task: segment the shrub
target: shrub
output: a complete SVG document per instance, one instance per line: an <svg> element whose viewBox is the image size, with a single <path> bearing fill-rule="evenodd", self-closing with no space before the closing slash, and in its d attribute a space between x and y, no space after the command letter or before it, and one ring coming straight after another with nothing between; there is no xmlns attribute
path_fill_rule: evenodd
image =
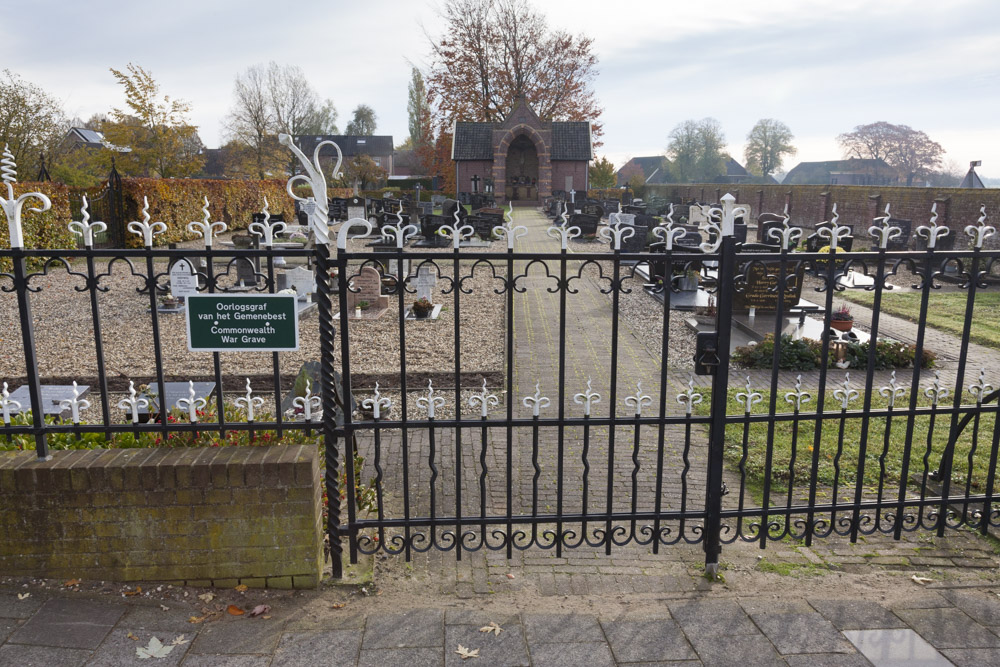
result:
<svg viewBox="0 0 1000 667"><path fill-rule="evenodd" d="M294 203L285 190L285 182L280 180L227 180L123 178L122 183L125 222L140 220L144 196L148 198L150 222L163 221L167 226L167 232L155 237L156 246L198 238L187 231L187 223L203 220L203 197L209 198L211 221L224 220L231 231L246 229L252 220L252 215L262 210L264 197L268 199L271 214L281 213L291 225L295 222ZM134 233L125 233L126 243L129 247L141 247L142 239Z"/></svg>
<svg viewBox="0 0 1000 667"><path fill-rule="evenodd" d="M27 201L23 207L21 216L25 249L64 249L76 247L75 237L68 228L68 223L73 219L80 219L79 210L72 216L69 206L69 189L65 185L50 182L15 183L13 188L15 198L27 192L40 192L48 196L52 205L48 211L39 214L29 209L41 207L40 201L33 198ZM4 216L0 225L0 248L9 248L9 231L8 222ZM9 271L11 267L9 259L1 259L0 270ZM29 265L36 268L41 262L36 259L29 259ZM6 197L6 191L3 187L3 196Z"/></svg>
<svg viewBox="0 0 1000 667"><path fill-rule="evenodd" d="M821 342L811 339L793 340L788 334L782 334L779 355L779 369L786 370L808 371L820 368L822 347ZM914 345L879 338L876 344L874 370L887 370L912 367L915 359L916 349ZM756 369L772 368L774 345L774 336L769 334L756 345L740 347L733 352L732 359L734 364L741 368ZM866 369L870 345L869 341L864 343L848 343L844 359L850 369ZM933 368L937 358L935 352L924 349L921 368ZM833 354L829 354L829 366L833 368L836 360Z"/></svg>

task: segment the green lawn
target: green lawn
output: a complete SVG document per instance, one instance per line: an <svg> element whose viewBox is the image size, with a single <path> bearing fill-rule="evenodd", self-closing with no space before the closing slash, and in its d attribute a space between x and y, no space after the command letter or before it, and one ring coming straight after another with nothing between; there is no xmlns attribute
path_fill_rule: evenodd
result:
<svg viewBox="0 0 1000 667"><path fill-rule="evenodd" d="M971 333L971 341L1000 350L1000 291L977 291ZM926 321L932 327L960 337L963 332L966 304L968 295L967 291L955 292L931 293ZM883 293L881 307L882 312L901 317L912 322L918 322L921 294L913 292L905 293ZM874 293L861 290L846 290L837 294L840 298L871 307L874 300Z"/></svg>
<svg viewBox="0 0 1000 667"><path fill-rule="evenodd" d="M890 496L897 492L903 464L907 417L899 412L909 407L909 393L907 384L907 394L896 402L896 414L892 417L888 449L883 445L887 419L882 417L870 418L863 474L865 486L877 490L881 460L884 450L885 482ZM774 492L786 491L790 474L789 465L793 452L793 435L797 429L794 472L795 489L808 489L813 467L814 422L802 420L797 425L791 421L776 421L772 452L771 481ZM766 477L767 436L768 422L750 424L746 459L747 486L757 496ZM841 493L848 487L853 488L859 469L861 418L844 419L844 437L839 459ZM971 493L983 493L989 468L995 420L993 414L984 414L980 419L977 445L973 453L971 471ZM840 418L825 420L820 441L816 475L820 487L832 488L836 474ZM961 434L954 454L952 495L964 494L965 481L970 474L969 454L972 449L974 421ZM923 459L927 451L930 416L920 416L915 419L908 475L923 474ZM949 434L950 416L938 414L935 419L927 470L932 471L938 467ZM738 471L743 452L744 424L732 424L727 428L725 456L730 470ZM729 414L743 414L745 408L734 400L738 389L730 391ZM839 412L841 404L830 392L827 396L824 410ZM790 412L790 406L785 400L786 390L780 390L777 406L778 413ZM887 401L874 390L872 409L886 409ZM863 387L854 386L862 395L850 403L850 410L862 410L863 404ZM753 410L758 414L767 410L770 392L762 391L764 398ZM815 391L810 402L803 405L803 412L814 410L816 403ZM921 392L917 406L929 406L929 399ZM964 403L973 403L973 397L965 395ZM942 404L952 405L950 395Z"/></svg>

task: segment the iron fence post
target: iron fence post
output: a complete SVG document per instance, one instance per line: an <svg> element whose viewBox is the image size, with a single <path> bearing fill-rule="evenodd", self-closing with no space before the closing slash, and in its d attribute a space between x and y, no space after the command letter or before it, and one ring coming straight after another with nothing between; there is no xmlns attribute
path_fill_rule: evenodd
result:
<svg viewBox="0 0 1000 667"><path fill-rule="evenodd" d="M708 468L706 498L706 514L704 530L705 567L707 576L717 576L721 549L721 517L723 489L723 463L725 430L728 399L728 379L735 271L735 199L730 193L722 198L721 244L719 248L719 263L717 271L717 364L712 382L711 415L709 435Z"/></svg>
<svg viewBox="0 0 1000 667"><path fill-rule="evenodd" d="M24 352L26 374L31 406L33 432L35 440L37 459L41 461L51 460L44 428L44 412L37 363L37 357L27 279L27 268L26 259L21 248L13 247L14 288L17 298L20 318L22 341Z"/></svg>
<svg viewBox="0 0 1000 667"><path fill-rule="evenodd" d="M340 501L338 440L336 420L334 350L336 335L332 314L330 275L330 250L328 244L316 243L316 268L321 366L321 397L323 412L323 430L325 453L325 483L328 507L328 533L333 578L343 578L342 556L343 548L340 532ZM342 271L337 280L343 280Z"/></svg>

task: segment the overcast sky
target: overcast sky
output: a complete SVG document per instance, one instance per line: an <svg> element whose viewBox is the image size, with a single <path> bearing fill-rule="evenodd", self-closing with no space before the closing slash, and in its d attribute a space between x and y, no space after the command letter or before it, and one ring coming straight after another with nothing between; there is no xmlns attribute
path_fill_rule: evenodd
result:
<svg viewBox="0 0 1000 667"><path fill-rule="evenodd" d="M552 25L594 37L600 72L595 89L603 107L604 145L600 150L619 166L631 156L663 154L670 129L687 118L716 117L723 125L731 153L742 162L744 137L758 118L771 117L784 121L794 132L798 155L786 161L785 170L798 162L840 158L835 136L860 124L883 120L925 130L963 171L970 160L982 159L981 175L1000 177L1000 3L995 0L822 0L704 0L700 2L535 0ZM342 130L357 103L370 104L378 115L378 134L391 134L398 145L407 135L406 94L411 62L425 68L428 52L424 30L435 36L442 32L436 2L413 0L261 2L257 0L87 1L34 0L6 5L2 12L6 40L1 66L9 68L62 100L68 113L85 118L123 104L123 95L107 69L134 62L151 71L166 94L191 102L191 117L207 147L219 146L235 76L250 65L271 61L300 65L321 96L335 101Z"/></svg>

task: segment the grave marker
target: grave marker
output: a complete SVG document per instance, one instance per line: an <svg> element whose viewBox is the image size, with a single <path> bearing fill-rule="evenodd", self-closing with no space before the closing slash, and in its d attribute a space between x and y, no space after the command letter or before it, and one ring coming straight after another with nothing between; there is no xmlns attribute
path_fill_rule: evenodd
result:
<svg viewBox="0 0 1000 667"><path fill-rule="evenodd" d="M198 278L189 262L185 259L181 259L174 263L170 270L170 292L175 298L182 299L198 294Z"/></svg>
<svg viewBox="0 0 1000 667"><path fill-rule="evenodd" d="M381 274L374 268L366 266L361 268L360 272L350 280L350 284L353 289L348 291L347 300L350 316L353 317L354 311L362 302L367 302L368 306L366 315L370 318L376 318L388 308L388 297L381 294Z"/></svg>
<svg viewBox="0 0 1000 667"><path fill-rule="evenodd" d="M417 275L412 281L413 285L416 290L416 299L425 299L433 303L433 292L436 286L437 276L435 272L429 266L424 266L419 269Z"/></svg>

